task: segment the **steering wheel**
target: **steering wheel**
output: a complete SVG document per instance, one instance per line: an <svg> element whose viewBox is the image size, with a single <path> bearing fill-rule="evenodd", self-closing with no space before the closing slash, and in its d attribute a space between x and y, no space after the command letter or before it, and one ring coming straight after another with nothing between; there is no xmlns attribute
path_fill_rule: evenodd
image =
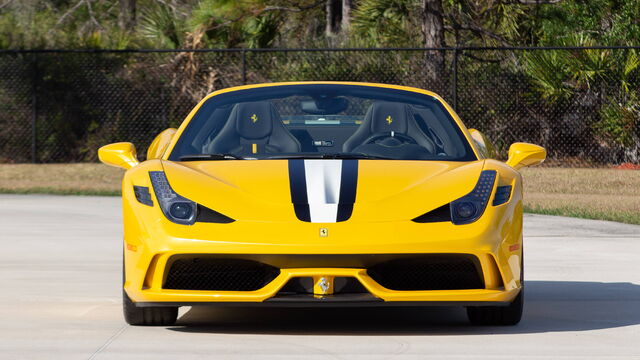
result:
<svg viewBox="0 0 640 360"><path fill-rule="evenodd" d="M406 144L413 144L417 145L417 141L409 135L403 133L391 132L380 132L372 135L363 141L362 145L373 144L373 143L389 147L395 147L400 146Z"/></svg>

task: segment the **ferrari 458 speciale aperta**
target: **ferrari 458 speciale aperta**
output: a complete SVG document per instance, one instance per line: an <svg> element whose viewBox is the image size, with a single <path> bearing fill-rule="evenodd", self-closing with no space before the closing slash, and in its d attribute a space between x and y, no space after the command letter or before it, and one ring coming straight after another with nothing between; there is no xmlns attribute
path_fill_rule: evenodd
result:
<svg viewBox="0 0 640 360"><path fill-rule="evenodd" d="M210 305L315 306L408 306L457 305L466 307L470 322L478 324L511 325L519 322L523 309L522 180L517 169L544 161L545 149L525 142L511 145L507 162L495 160L491 144L479 131L466 128L451 107L438 94L415 88L370 83L300 82L252 85L219 90L201 100L178 129L168 129L159 134L148 149L146 161L139 163L132 143L117 143L102 147L98 154L103 163L126 168L122 186L124 230L124 312L127 323L138 325L163 325L175 323L179 306Z"/></svg>

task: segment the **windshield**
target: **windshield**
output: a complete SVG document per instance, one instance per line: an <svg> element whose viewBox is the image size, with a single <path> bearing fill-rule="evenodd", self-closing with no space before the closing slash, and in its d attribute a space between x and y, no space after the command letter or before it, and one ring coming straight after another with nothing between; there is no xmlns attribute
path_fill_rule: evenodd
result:
<svg viewBox="0 0 640 360"><path fill-rule="evenodd" d="M413 92L372 86L329 84L304 84L256 88L229 92L213 96L200 107L176 144L169 158L174 161L238 159L331 158L361 158L407 160L468 161L477 160L461 131L439 100L431 96Z"/></svg>

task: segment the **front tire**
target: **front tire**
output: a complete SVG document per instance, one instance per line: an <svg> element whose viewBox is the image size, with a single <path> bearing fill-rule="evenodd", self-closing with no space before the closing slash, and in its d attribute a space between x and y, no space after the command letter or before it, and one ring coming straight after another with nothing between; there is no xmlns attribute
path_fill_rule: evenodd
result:
<svg viewBox="0 0 640 360"><path fill-rule="evenodd" d="M499 306L495 306L467 307L467 315L470 322L474 325L485 325L510 326L518 324L522 317L524 301L524 289L522 289L513 302L508 305L503 307Z"/></svg>
<svg viewBox="0 0 640 360"><path fill-rule="evenodd" d="M178 307L137 307L133 301L128 296L123 289L123 309L125 321L131 325L154 326L165 326L172 325L176 322L178 314Z"/></svg>
<svg viewBox="0 0 640 360"><path fill-rule="evenodd" d="M137 307L133 301L128 296L125 290L123 288L123 312L125 320L129 325L156 326L165 326L172 325L176 322L178 314L178 307ZM122 269L122 284L124 288L126 277L124 255L124 250L123 248Z"/></svg>

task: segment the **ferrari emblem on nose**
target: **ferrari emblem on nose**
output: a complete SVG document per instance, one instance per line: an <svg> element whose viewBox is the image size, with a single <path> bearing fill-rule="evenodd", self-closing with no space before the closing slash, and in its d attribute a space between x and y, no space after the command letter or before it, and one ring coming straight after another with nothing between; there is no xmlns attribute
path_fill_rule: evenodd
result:
<svg viewBox="0 0 640 360"><path fill-rule="evenodd" d="M325 277L323 277L319 280L317 285L322 289L323 293L325 293L325 295L330 287L330 284Z"/></svg>
<svg viewBox="0 0 640 360"><path fill-rule="evenodd" d="M253 114L250 118L254 124L255 123L258 121L258 116L255 114Z"/></svg>
<svg viewBox="0 0 640 360"><path fill-rule="evenodd" d="M392 117L390 115L386 118L386 122L389 124L387 125L391 125L391 124L393 121Z"/></svg>
<svg viewBox="0 0 640 360"><path fill-rule="evenodd" d="M326 228L320 228L320 233L319 231L320 237L328 237L328 229Z"/></svg>

